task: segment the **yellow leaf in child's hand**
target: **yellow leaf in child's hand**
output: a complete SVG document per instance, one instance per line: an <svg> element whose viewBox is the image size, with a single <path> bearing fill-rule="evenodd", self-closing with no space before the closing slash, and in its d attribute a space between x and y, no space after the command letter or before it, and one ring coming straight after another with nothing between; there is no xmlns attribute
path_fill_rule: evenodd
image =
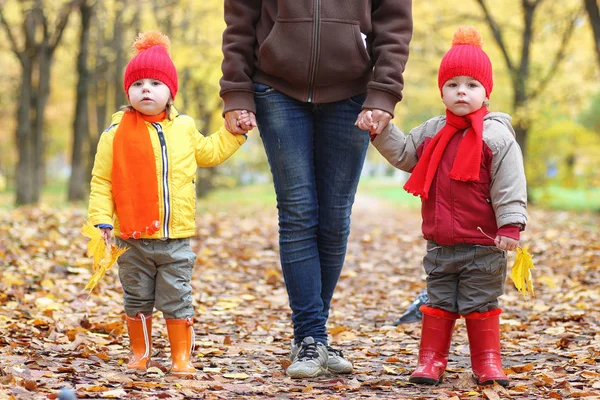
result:
<svg viewBox="0 0 600 400"><path fill-rule="evenodd" d="M532 276L531 270L534 266L531 254L528 251L528 246L521 248L517 248L517 254L511 272L511 278L517 290L525 296L528 294L534 296Z"/></svg>
<svg viewBox="0 0 600 400"><path fill-rule="evenodd" d="M105 255L106 251L106 244L102 235L101 231L90 223L88 221L81 229L82 234L90 239L87 245L87 255L88 257L93 255L94 259L93 268L95 272L99 267L100 262Z"/></svg>
<svg viewBox="0 0 600 400"><path fill-rule="evenodd" d="M110 246L110 253L103 258L100 262L98 268L88 283L83 290L89 290L90 294L94 288L100 280L106 273L116 262L119 256L128 250L128 248L121 248L114 244Z"/></svg>

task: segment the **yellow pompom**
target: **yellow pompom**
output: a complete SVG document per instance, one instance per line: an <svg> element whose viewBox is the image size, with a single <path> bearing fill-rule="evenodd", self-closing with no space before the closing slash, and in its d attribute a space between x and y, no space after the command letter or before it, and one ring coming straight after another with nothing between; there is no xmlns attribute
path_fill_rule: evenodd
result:
<svg viewBox="0 0 600 400"><path fill-rule="evenodd" d="M470 26L460 26L454 34L452 42L452 46L459 45L471 45L476 46L482 48L483 42L482 38L478 32L474 27Z"/></svg>
<svg viewBox="0 0 600 400"><path fill-rule="evenodd" d="M170 40L167 36L156 30L152 30L144 33L139 33L137 37L132 46L136 53L136 55L154 46L158 45L163 46L168 53L170 53Z"/></svg>

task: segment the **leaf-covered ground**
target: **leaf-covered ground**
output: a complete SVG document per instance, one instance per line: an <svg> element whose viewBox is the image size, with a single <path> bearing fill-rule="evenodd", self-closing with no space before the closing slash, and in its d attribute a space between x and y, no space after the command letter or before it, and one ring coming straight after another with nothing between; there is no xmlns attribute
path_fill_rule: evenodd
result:
<svg viewBox="0 0 600 400"><path fill-rule="evenodd" d="M331 341L355 364L354 374L293 381L285 376L291 331L287 298L278 263L276 210L248 209L199 216L193 246L198 255L194 284L197 377L187 379L174 377L156 368L142 375L124 372L128 352L120 285L113 267L90 296L82 289L89 280L91 261L85 254L86 239L78 233L86 218L83 210L27 209L4 211L0 218L0 399L54 399L62 386L72 388L79 398L179 399L186 398L223 399L272 399L292 398L315 399L504 399L547 399L600 398L600 215L531 210L530 224L523 238L534 257L535 299L524 299L508 280L506 294L502 299L502 337L504 368L512 382L509 388L477 386L471 377L464 319L457 324L447 372L441 386L429 387L410 384L407 379L417 359L420 324L396 327L391 324L424 286L421 262L424 249L418 211L395 207L361 198L356 204L346 265L334 298L329 326ZM153 337L155 344L153 358L168 365L168 342L163 318L156 312Z"/></svg>

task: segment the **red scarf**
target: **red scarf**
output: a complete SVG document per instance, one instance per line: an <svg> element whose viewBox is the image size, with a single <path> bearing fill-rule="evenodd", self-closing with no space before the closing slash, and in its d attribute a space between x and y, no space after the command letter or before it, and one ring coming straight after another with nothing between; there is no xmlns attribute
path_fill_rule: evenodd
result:
<svg viewBox="0 0 600 400"><path fill-rule="evenodd" d="M485 106L478 110L462 117L457 116L450 111L446 109L446 124L433 138L423 152L404 188L408 192L425 200L428 198L429 190L444 152L449 142L455 134L471 127L466 133L459 146L449 177L455 180L464 181L479 181L483 132L483 120L488 111Z"/></svg>
<svg viewBox="0 0 600 400"><path fill-rule="evenodd" d="M137 111L127 110L123 115L115 134L113 145L112 191L118 218L120 223L121 237L126 239L130 237L139 238L142 233L153 234L159 229L159 207L158 184L154 152L146 122L159 122L165 120L166 112L153 116L146 116Z"/></svg>

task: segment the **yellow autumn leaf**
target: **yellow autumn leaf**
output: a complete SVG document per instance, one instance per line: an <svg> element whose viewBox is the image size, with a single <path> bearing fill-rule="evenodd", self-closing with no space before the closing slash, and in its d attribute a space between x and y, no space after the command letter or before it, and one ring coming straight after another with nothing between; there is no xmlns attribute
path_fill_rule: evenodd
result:
<svg viewBox="0 0 600 400"><path fill-rule="evenodd" d="M534 266L531 254L528 251L528 246L521 248L517 248L517 254L511 272L511 278L517 290L525 296L529 294L534 296L532 275L531 270Z"/></svg>
<svg viewBox="0 0 600 400"><path fill-rule="evenodd" d="M94 260L93 267L94 272L99 268L100 262L105 256L106 250L106 244L100 230L94 226L88 221L81 229L82 234L90 239L87 244L87 256L89 257L93 255Z"/></svg>
<svg viewBox="0 0 600 400"><path fill-rule="evenodd" d="M396 368L384 365L383 364L383 369L384 369L386 373L394 375L399 373L398 372L396 369Z"/></svg>
<svg viewBox="0 0 600 400"><path fill-rule="evenodd" d="M114 244L110 246L110 252L106 256L102 258L97 269L86 286L85 286L84 290L89 290L90 294L94 288L100 280L106 273L116 262L119 256L128 250L128 248L121 248Z"/></svg>
<svg viewBox="0 0 600 400"><path fill-rule="evenodd" d="M250 376L245 373L226 373L222 375L224 376L223 377L231 379L236 379L243 380L248 378Z"/></svg>

